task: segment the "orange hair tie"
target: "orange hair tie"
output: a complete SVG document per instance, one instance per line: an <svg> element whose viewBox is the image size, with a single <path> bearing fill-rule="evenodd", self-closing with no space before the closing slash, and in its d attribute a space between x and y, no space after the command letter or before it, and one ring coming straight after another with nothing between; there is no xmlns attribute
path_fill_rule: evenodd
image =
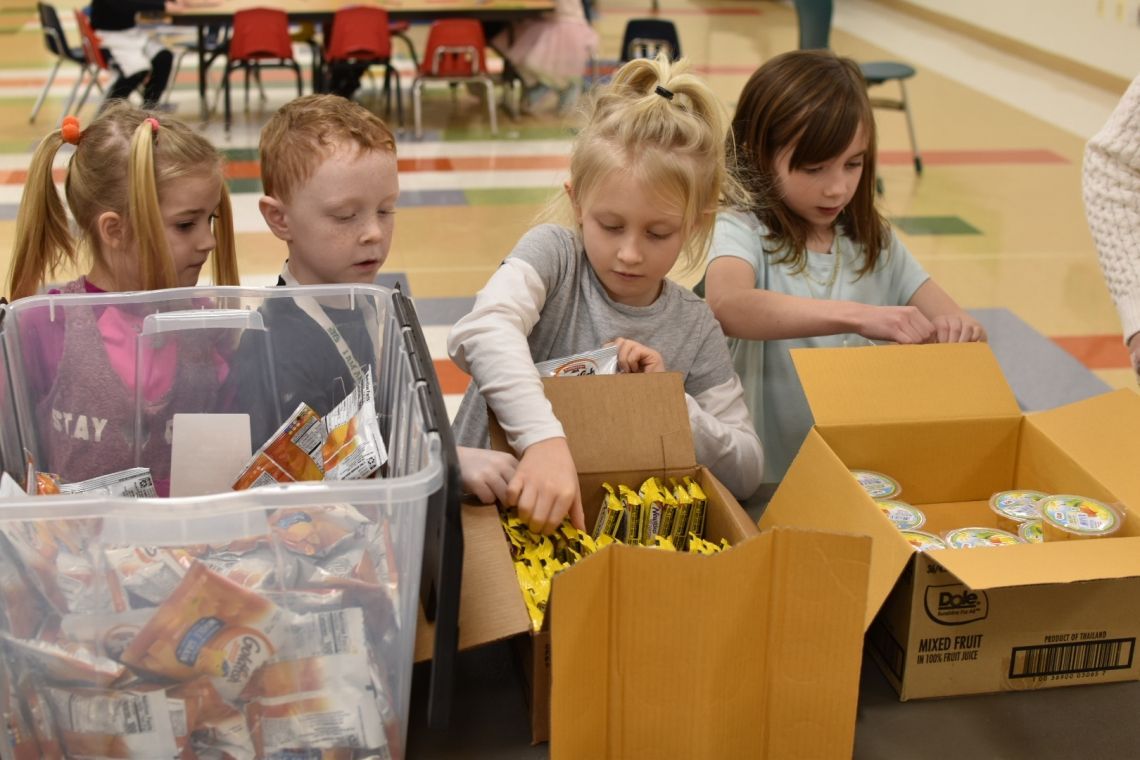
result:
<svg viewBox="0 0 1140 760"><path fill-rule="evenodd" d="M66 116L62 121L60 132L62 139L66 142L73 145L78 145L82 135L78 119L73 116Z"/></svg>

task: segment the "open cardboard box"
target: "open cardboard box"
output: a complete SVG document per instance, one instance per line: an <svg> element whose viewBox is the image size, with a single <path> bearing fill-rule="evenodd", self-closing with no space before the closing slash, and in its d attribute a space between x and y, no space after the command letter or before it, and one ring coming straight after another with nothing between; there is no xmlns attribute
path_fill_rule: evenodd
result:
<svg viewBox="0 0 1140 760"><path fill-rule="evenodd" d="M1140 621L1140 395L1122 390L1049 411L1022 415L989 347L984 344L798 350L792 354L816 422L760 522L761 528L794 527L869 535L874 540L866 618L868 648L903 699L1029 689L1136 679L1140 674L1135 648ZM926 530L937 533L965 525L998 526L987 500L994 492L1017 488L1084 495L1126 507L1126 518L1118 537L986 549L915 552L849 474L849 468L881 471L900 481L903 499L927 514Z"/></svg>
<svg viewBox="0 0 1140 760"><path fill-rule="evenodd" d="M667 373L546 379L546 394L566 431L581 481L587 524L591 528L601 503L601 482L637 486L649 476L694 476L707 494L706 536L715 541L726 537L734 548L712 557L670 553L646 548L614 546L587 558L555 577L545 631L533 633L504 537L493 508L464 510L466 548L460 608L460 649L521 633L531 694L532 736L536 742L551 738L552 757L774 756L844 757L852 752L869 550L868 538L783 529L757 537L755 526L728 490L706 469L697 465L680 374ZM421 624L417 660L430 653L430 627Z"/></svg>

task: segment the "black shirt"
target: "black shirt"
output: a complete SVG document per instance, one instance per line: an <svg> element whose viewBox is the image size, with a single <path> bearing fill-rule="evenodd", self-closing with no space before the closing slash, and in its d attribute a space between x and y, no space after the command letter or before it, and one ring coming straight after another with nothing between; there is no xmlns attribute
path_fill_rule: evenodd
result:
<svg viewBox="0 0 1140 760"><path fill-rule="evenodd" d="M136 26L136 16L139 12L150 11L156 11L161 12L165 10L165 0L93 0L90 7L90 18L92 26L95 30L118 31L130 29Z"/></svg>

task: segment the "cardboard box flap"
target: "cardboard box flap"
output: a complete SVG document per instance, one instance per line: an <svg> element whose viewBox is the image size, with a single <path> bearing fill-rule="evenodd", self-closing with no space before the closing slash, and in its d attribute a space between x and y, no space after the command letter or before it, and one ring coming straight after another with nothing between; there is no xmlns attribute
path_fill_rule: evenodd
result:
<svg viewBox="0 0 1140 760"><path fill-rule="evenodd" d="M1121 389L1051 410L1029 414L1026 420L1051 439L1131 511L1140 510L1140 478L1136 477L1140 454L1140 438L1135 433L1140 430L1140 396L1133 390Z"/></svg>
<svg viewBox="0 0 1140 760"><path fill-rule="evenodd" d="M681 373L630 374L544 378L545 393L565 431L576 467L580 473L600 473L616 471L679 469L695 466L696 460ZM492 422L492 446L505 449L500 427Z"/></svg>
<svg viewBox="0 0 1140 760"><path fill-rule="evenodd" d="M552 757L844 757L852 753L869 555L869 539L784 529L767 532L714 557L679 555L619 545L590 557L555 579L552 605L553 649Z"/></svg>
<svg viewBox="0 0 1140 760"><path fill-rule="evenodd" d="M1115 578L1140 577L1140 538L1107 539L1066 541L1029 546L1018 546L957 550L943 550L930 553L926 557L936 561L966 585L975 590L1070 583Z"/></svg>
<svg viewBox="0 0 1140 760"><path fill-rule="evenodd" d="M822 425L1019 416L1019 407L989 346L982 343L907 346L897 345L831 349L794 349L791 354L816 423Z"/></svg>
<svg viewBox="0 0 1140 760"><path fill-rule="evenodd" d="M759 526L763 531L778 526L869 536L873 539L870 575L864 624L868 627L893 588L899 576L911 560L911 549L906 543L898 540L897 529L874 508L865 492L817 430L812 429L760 520ZM867 502L865 510L853 508L853 502Z"/></svg>

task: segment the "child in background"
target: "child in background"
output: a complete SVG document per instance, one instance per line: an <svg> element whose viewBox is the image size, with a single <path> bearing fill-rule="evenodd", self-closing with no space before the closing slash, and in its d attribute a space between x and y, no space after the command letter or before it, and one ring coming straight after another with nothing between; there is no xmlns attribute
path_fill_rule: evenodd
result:
<svg viewBox="0 0 1140 760"><path fill-rule="evenodd" d="M796 51L768 60L745 84L730 131L737 150L737 170L754 195L754 205L718 214L703 288L708 302L730 340L735 365L744 382L748 403L767 452L766 485L780 481L813 422L789 353L795 347L869 345L871 339L904 343L978 341L986 339L985 330L930 278L890 229L875 206L876 125L858 64L825 51Z"/></svg>
<svg viewBox="0 0 1140 760"><path fill-rule="evenodd" d="M455 324L449 337L450 356L474 377L454 423L457 440L466 446L487 446L487 406L493 410L514 450L523 453L505 499L534 530L551 533L568 513L575 525L584 526L577 473L560 424L545 397L535 363L592 349L617 340L622 371L676 371L683 374L697 457L738 496L748 496L759 483L763 457L721 329L704 301L665 277L679 259L691 268L704 258L718 202L725 196L739 203L745 194L726 171L724 137L728 120L713 92L689 71L687 61L672 63L664 57L627 63L593 102L589 120L575 140L565 195L556 202L566 224L542 224L528 231L478 295L472 312Z"/></svg>
<svg viewBox="0 0 1140 760"><path fill-rule="evenodd" d="M493 44L516 69L524 85L524 109L534 111L546 95L552 91L558 94L558 111L564 114L569 112L581 93L584 70L599 44L598 36L587 20L582 0L556 0L554 11L541 18L519 21L495 37Z"/></svg>
<svg viewBox="0 0 1140 760"><path fill-rule="evenodd" d="M276 284L283 286L352 284L371 284L387 258L392 243L399 190L395 138L385 122L362 106L337 95L311 95L292 100L275 113L262 130L259 147L261 176L265 193L258 206L273 235L286 243L289 254ZM239 409L251 411L255 445L266 440L302 401L324 417L356 387L362 369L372 365L377 379L382 369L376 365L381 336L373 334L379 318L365 318L365 309L335 303L329 298L268 299L263 310L276 371L276 400L266 393L264 351L249 335L234 361L233 381ZM487 501L494 501L493 486L514 472L514 457L499 453L472 452L464 470L466 488Z"/></svg>
<svg viewBox="0 0 1140 760"><path fill-rule="evenodd" d="M210 256L215 284L238 284L231 209L220 154L207 140L181 122L121 103L113 104L85 130L71 117L42 141L33 156L18 215L9 290L11 300L35 294L61 266L80 267L77 242L90 254L89 273L51 293L103 293L194 286ZM47 308L31 312L21 331L26 381L36 400L43 448L39 469L58 473L68 481L78 481L133 466L134 416L137 362L136 339L144 315L133 309L94 304L90 308L74 307L51 314ZM164 493L169 472L169 427L173 413L210 411L227 367L212 347L196 336L167 341L148 357L143 396L147 406L141 463L151 467L159 493ZM82 237L75 242L52 178L53 158L65 141L75 146L65 181L66 201Z"/></svg>

